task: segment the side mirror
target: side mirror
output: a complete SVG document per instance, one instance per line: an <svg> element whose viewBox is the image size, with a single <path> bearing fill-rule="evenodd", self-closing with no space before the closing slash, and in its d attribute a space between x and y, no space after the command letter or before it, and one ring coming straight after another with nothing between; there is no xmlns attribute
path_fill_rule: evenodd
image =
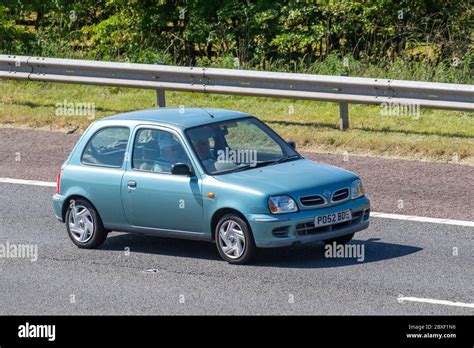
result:
<svg viewBox="0 0 474 348"><path fill-rule="evenodd" d="M171 174L176 175L185 175L190 176L194 175L194 173L192 169L186 164L182 163L177 163L171 166Z"/></svg>
<svg viewBox="0 0 474 348"><path fill-rule="evenodd" d="M293 141L289 141L287 142L290 147L294 150L296 149L296 143Z"/></svg>

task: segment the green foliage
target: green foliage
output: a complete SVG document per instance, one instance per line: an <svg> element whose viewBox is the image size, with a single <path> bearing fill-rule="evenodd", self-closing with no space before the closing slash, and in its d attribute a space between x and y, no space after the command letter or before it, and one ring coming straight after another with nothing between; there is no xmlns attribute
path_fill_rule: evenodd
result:
<svg viewBox="0 0 474 348"><path fill-rule="evenodd" d="M32 45L32 42L34 42L34 34L30 33L27 29L20 25L16 24L15 20L11 19L8 9L0 5L0 46L2 50L7 51L13 51L18 54L24 53L31 49Z"/></svg>
<svg viewBox="0 0 474 348"><path fill-rule="evenodd" d="M215 66L231 68L259 69L326 74L348 73L353 76L371 76L467 83L472 82L473 36L471 0L311 0L305 1L283 0L86 0L79 1L61 0L44 1L38 0L3 0L0 6L0 52L5 53L154 63Z"/></svg>

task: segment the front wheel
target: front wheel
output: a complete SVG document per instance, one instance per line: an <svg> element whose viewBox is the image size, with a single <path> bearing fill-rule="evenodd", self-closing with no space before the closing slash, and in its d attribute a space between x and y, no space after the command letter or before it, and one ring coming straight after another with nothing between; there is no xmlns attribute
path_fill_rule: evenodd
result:
<svg viewBox="0 0 474 348"><path fill-rule="evenodd" d="M335 242L337 243L335 244L340 244L344 245L351 241L354 236L354 233L350 234L335 238L327 240L324 240L324 243L327 244L332 244Z"/></svg>
<svg viewBox="0 0 474 348"><path fill-rule="evenodd" d="M236 214L225 214L219 221L215 230L215 238L218 251L223 259L232 264L245 264L251 262L256 253L256 246L250 229L246 221Z"/></svg>
<svg viewBox="0 0 474 348"><path fill-rule="evenodd" d="M71 200L66 214L66 226L68 234L73 243L80 248L91 249L99 247L105 240L107 236L107 230L104 229L102 222L98 214L92 205L88 202L81 199Z"/></svg>

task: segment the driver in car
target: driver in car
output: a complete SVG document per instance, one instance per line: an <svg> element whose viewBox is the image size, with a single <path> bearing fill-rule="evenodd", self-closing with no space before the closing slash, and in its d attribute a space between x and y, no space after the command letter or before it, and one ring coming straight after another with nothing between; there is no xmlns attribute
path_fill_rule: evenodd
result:
<svg viewBox="0 0 474 348"><path fill-rule="evenodd" d="M193 132L191 139L194 148L203 166L205 167L206 171L212 173L216 171L215 162L216 164L216 159L211 150L209 143L209 139L215 135L210 129L203 129L201 130L197 130Z"/></svg>

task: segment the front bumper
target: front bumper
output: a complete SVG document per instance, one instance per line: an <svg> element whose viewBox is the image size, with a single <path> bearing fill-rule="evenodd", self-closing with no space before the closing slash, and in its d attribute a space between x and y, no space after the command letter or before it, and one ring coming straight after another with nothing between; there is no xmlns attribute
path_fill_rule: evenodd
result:
<svg viewBox="0 0 474 348"><path fill-rule="evenodd" d="M366 229L369 225L370 202L366 195L357 199L348 201L334 206L308 210L302 210L298 212L278 215L268 214L247 214L246 217L251 227L257 248L265 248L291 246L296 243L305 243L330 239L350 234ZM341 211L350 209L352 214L352 220L334 225L316 228L314 226L314 217L317 216Z"/></svg>
<svg viewBox="0 0 474 348"><path fill-rule="evenodd" d="M55 214L56 219L61 222L63 222L62 210L65 198L65 196L59 194L55 194L52 198L53 207Z"/></svg>

